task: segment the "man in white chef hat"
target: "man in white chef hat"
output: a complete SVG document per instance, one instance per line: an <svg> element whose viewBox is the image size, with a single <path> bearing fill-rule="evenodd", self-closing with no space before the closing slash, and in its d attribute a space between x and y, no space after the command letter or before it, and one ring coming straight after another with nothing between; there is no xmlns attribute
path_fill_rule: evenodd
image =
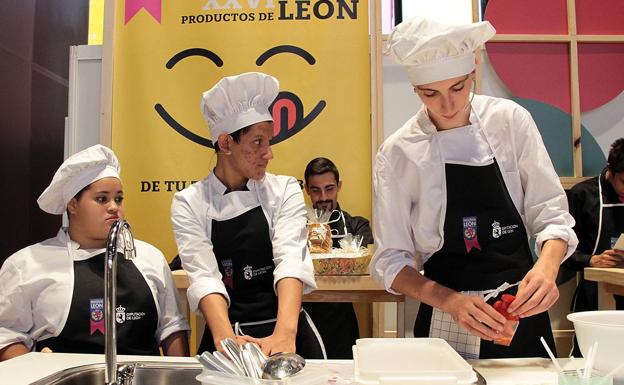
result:
<svg viewBox="0 0 624 385"><path fill-rule="evenodd" d="M97 144L69 157L56 172L50 184L37 200L42 210L55 215L68 214L69 226L59 230L57 236L19 251L7 259L0 272L0 361L34 350L51 350L55 352L84 353L104 353L104 261L107 236L113 223L124 216L122 186L119 174L119 163L112 150ZM179 309L172 278L163 254L150 244L135 239L136 257L133 261L120 260L117 269L117 321L122 320L117 327L117 350L122 354L160 355L159 346L168 355L188 355L187 333L188 324Z"/></svg>
<svg viewBox="0 0 624 385"><path fill-rule="evenodd" d="M511 100L471 94L477 61L475 51L494 35L495 31L489 22L453 25L422 18L413 18L398 25L389 38L386 53L405 67L412 87L423 103L419 111L382 144L377 155L373 179L375 195L373 226L377 249L370 266L371 273L389 292L405 294L422 302L414 328L415 337L443 337L465 358L485 358L547 356L538 338L543 335L554 350L554 343L547 311L559 297L555 281L560 263L574 251L578 240L572 230L574 221L567 211L566 197L530 113ZM535 237L537 260L535 264L528 243L529 237ZM490 305L498 301L497 308L507 307L499 312ZM520 319L514 335L515 322Z"/></svg>
<svg viewBox="0 0 624 385"><path fill-rule="evenodd" d="M279 352L296 352L306 358L324 358L324 350L316 329L305 312L301 310L302 294L315 288L312 263L307 247L306 232L306 212L301 188L295 178L268 174L265 169L272 158L273 117L269 108L279 93L279 82L273 77L259 72L250 72L222 79L202 96L201 109L210 130L217 155L217 164L207 177L175 195L172 206L172 223L183 267L189 275L190 285L187 293L191 310L200 311L208 322L198 352L222 350L221 340L233 337L238 343L255 342L267 355Z"/></svg>

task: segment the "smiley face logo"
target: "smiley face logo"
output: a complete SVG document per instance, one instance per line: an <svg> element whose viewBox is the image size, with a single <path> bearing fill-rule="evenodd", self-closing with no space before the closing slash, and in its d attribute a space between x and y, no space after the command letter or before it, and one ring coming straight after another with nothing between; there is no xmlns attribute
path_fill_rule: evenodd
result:
<svg viewBox="0 0 624 385"><path fill-rule="evenodd" d="M315 120L327 105L326 101L320 99L308 114L304 116L304 107L300 98L296 93L288 91L280 91L278 95L269 108L274 120L274 130L272 144L276 144L289 138L302 130ZM161 119L170 127L185 138L203 146L214 148L212 140L197 134L183 125L160 103L156 103L154 109ZM314 65L316 61L313 55L304 49L293 45L278 45L267 50L260 54L256 60L256 65L261 68L265 62L274 56L280 54L293 54L298 56L310 65ZM223 67L224 62L219 55L212 51L202 48L189 48L174 54L164 66L171 71L179 62L191 57L202 57L210 61L217 67Z"/></svg>

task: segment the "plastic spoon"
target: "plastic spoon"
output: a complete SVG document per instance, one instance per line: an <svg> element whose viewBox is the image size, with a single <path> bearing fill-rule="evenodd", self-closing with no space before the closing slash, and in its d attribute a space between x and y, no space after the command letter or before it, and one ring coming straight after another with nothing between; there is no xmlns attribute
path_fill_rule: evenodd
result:
<svg viewBox="0 0 624 385"><path fill-rule="evenodd" d="M583 375L581 369L578 367L577 366L575 362L576 362L574 357L572 356L570 356L570 360L574 369L575 369L577 376L578 379L583 378Z"/></svg>
<svg viewBox="0 0 624 385"><path fill-rule="evenodd" d="M540 340L548 354L555 367L558 372L558 374L563 380L566 385L567 383L567 379L565 378L563 370L559 364L553 353L547 344L543 337L540 337Z"/></svg>

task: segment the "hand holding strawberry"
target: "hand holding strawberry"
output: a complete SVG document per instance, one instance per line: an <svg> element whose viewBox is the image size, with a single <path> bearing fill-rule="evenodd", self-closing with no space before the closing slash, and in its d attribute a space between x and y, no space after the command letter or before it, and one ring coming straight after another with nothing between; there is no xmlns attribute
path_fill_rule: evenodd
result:
<svg viewBox="0 0 624 385"><path fill-rule="evenodd" d="M501 338L494 340L495 345L496 344L508 346L512 343L511 342L519 321L519 317L510 315L507 311L508 306L515 300L515 296L508 294L504 294L501 296L501 300L496 301L493 306L495 310L506 318L507 320L504 327Z"/></svg>

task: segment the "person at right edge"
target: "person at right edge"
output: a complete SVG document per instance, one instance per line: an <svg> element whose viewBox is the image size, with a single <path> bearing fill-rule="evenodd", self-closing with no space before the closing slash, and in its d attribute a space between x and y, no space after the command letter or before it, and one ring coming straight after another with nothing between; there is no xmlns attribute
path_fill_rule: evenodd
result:
<svg viewBox="0 0 624 385"><path fill-rule="evenodd" d="M574 228L579 240L579 244L576 250L569 259L564 262L562 268L581 272L581 279L574 294L571 306L572 312L598 310L598 292L596 283L583 279L583 271L585 267L613 268L624 268L624 250L614 250L615 243L624 230L624 138L619 138L611 145L605 169L597 176L579 183L570 189L568 197L570 207L570 211L576 222ZM615 295L616 309L624 311L624 297ZM574 355L579 356L578 347L575 347Z"/></svg>
<svg viewBox="0 0 624 385"><path fill-rule="evenodd" d="M566 196L536 126L529 112L511 100L471 94L477 62L475 51L496 33L488 22L459 25L446 25L430 19L414 18L397 25L389 38L387 50L394 59L405 66L412 87L423 103L422 108L382 144L376 157L373 180L374 196L373 232L377 248L370 267L372 276L390 292L403 294L421 301L414 329L414 337L435 337L444 339L465 358L548 357L540 341L542 335L554 352L554 340L547 311L559 297L555 281L561 262L573 252L578 241L572 227L575 221L568 212ZM507 308L508 317L519 317L519 324L508 346L493 343L506 335L507 318L491 306L492 300L504 294L516 295ZM529 237L535 237L537 259L534 263L529 244Z"/></svg>

